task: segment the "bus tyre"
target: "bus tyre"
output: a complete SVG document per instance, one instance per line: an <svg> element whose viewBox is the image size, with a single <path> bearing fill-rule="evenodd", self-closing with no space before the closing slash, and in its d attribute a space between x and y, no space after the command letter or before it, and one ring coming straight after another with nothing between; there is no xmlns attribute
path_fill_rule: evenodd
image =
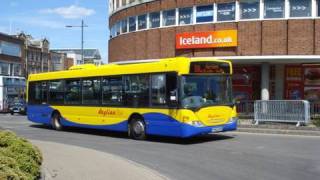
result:
<svg viewBox="0 0 320 180"><path fill-rule="evenodd" d="M59 131L63 130L63 126L62 126L60 121L61 119L61 117L59 113L55 112L52 116L51 124L53 128L54 129L58 131Z"/></svg>
<svg viewBox="0 0 320 180"><path fill-rule="evenodd" d="M141 119L133 119L132 121L131 119L128 130L129 137L131 137L133 139L138 140L142 140L146 139L146 127L144 121Z"/></svg>

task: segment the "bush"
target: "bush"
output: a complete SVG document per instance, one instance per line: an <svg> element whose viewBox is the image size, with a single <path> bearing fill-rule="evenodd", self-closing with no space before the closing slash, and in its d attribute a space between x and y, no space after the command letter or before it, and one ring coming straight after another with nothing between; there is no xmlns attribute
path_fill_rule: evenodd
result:
<svg viewBox="0 0 320 180"><path fill-rule="evenodd" d="M316 118L312 120L312 122L315 126L320 127L320 118Z"/></svg>
<svg viewBox="0 0 320 180"><path fill-rule="evenodd" d="M28 179L38 179L40 176L40 168L42 161L42 157L41 153L38 148L34 146L29 142L26 139L18 137L13 133L9 131L0 131L0 179L7 179L14 180L23 179L21 180Z"/></svg>

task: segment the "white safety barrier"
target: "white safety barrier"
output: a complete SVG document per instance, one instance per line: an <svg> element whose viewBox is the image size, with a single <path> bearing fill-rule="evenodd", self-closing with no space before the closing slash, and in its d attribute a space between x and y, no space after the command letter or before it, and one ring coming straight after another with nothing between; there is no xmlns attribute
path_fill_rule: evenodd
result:
<svg viewBox="0 0 320 180"><path fill-rule="evenodd" d="M309 123L310 119L310 105L308 101L302 100L266 100L268 101L262 100L257 100L254 104L254 119L257 125L260 122L282 122L297 123L297 126L300 126L302 123L305 124Z"/></svg>

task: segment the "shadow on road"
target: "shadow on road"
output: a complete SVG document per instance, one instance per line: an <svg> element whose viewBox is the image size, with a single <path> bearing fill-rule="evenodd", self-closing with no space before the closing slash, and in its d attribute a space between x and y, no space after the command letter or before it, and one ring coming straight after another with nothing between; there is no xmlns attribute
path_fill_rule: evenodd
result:
<svg viewBox="0 0 320 180"><path fill-rule="evenodd" d="M176 138L172 137L156 136L148 136L147 140L143 142L167 143L185 145L189 145L202 143L218 141L223 140L233 139L234 137L229 135L221 134L205 134L207 135L203 135L189 138ZM81 128L69 127L65 127L63 131L63 132L74 133L78 133L97 136L104 136L114 138L125 139L129 139L127 135L127 133L121 132L117 132L104 130L94 129ZM45 129L55 131L50 127L45 125L41 125L35 124L37 125L30 125L30 127L35 128Z"/></svg>

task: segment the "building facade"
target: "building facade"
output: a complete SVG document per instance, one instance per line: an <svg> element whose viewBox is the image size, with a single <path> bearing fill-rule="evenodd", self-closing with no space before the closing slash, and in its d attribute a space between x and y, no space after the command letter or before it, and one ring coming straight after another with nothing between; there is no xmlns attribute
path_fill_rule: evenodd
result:
<svg viewBox="0 0 320 180"><path fill-rule="evenodd" d="M74 59L73 65L87 64L91 64L100 65L102 64L102 59L100 53L101 52L97 49L84 49L84 53L83 62L82 59L82 53L81 49L55 49L51 51L68 54L67 55L67 57L72 58Z"/></svg>
<svg viewBox="0 0 320 180"><path fill-rule="evenodd" d="M25 55L24 56L23 46L24 48L24 43L23 41L19 39L6 34L0 33L0 75L7 76L23 76L24 74L23 70L22 69L24 62L23 60Z"/></svg>
<svg viewBox="0 0 320 180"><path fill-rule="evenodd" d="M234 67L234 93L237 98L242 100L271 99L297 99L320 100L320 0L110 0L109 4L110 12L109 25L110 29L109 52L109 62L128 60L153 59L181 56L194 57L215 57L233 61Z"/></svg>

